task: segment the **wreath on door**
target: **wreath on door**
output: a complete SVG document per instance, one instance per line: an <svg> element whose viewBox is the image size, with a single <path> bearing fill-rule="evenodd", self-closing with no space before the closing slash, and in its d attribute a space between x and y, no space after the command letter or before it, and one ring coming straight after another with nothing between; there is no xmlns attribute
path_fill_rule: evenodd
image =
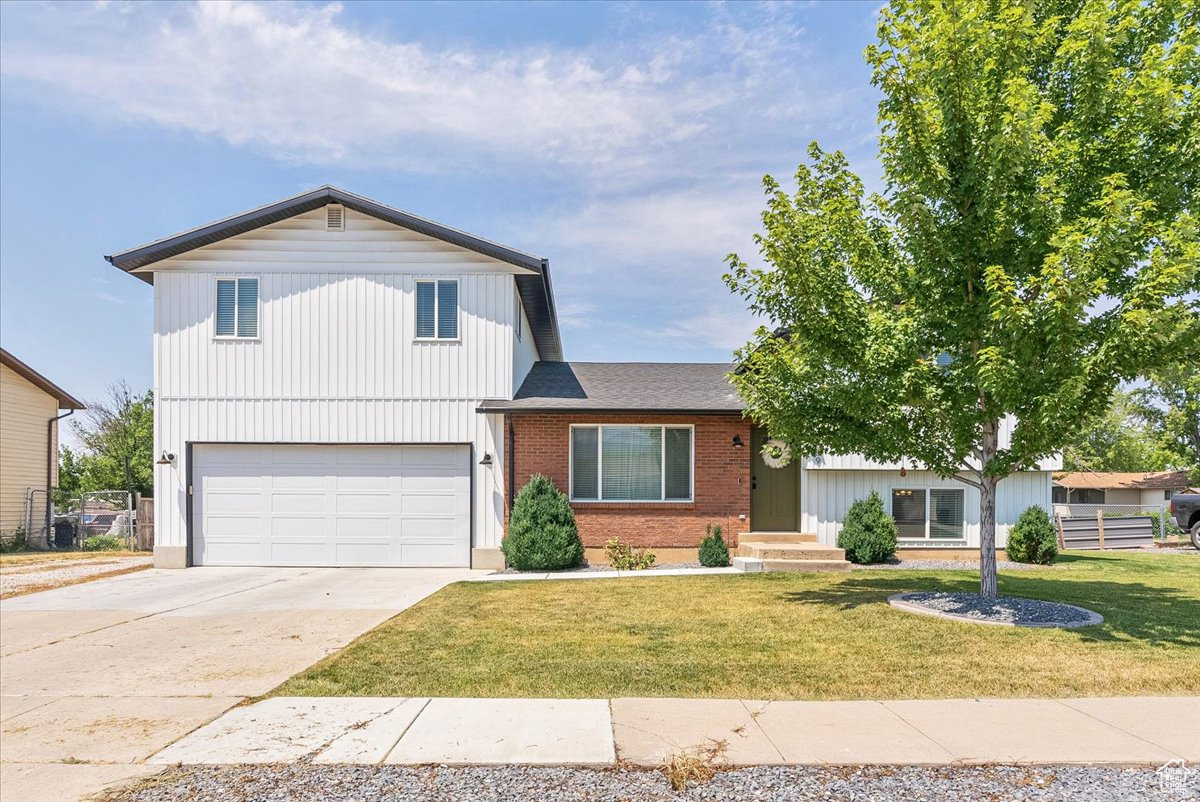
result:
<svg viewBox="0 0 1200 802"><path fill-rule="evenodd" d="M787 466L791 461L791 453L789 445L778 438L770 438L764 444L761 450L761 457L764 464L772 469L779 469Z"/></svg>

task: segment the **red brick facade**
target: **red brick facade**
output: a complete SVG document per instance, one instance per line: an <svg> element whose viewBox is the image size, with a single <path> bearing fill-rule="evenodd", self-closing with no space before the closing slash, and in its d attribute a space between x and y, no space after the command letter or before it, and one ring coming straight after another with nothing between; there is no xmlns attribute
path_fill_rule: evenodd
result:
<svg viewBox="0 0 1200 802"><path fill-rule="evenodd" d="M612 536L639 547L697 547L703 538L707 524L720 524L729 543L736 546L737 531L749 531L750 493L750 422L739 415L702 415L698 416L629 414L538 414L513 414L510 419L515 440L515 489L521 488L535 472L545 474L565 493L569 490L569 433L571 424L694 424L694 499L690 502L572 502L578 526L585 547L602 547ZM733 446L734 435L740 437L743 447Z"/></svg>

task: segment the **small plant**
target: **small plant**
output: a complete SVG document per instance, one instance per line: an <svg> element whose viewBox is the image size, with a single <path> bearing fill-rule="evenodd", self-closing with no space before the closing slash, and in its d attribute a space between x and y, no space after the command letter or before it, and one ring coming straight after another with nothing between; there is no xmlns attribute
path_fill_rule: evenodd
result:
<svg viewBox="0 0 1200 802"><path fill-rule="evenodd" d="M723 740L710 740L707 746L698 747L671 755L660 765L660 769L669 781L673 790L680 792L686 790L689 782L696 784L705 784L713 778L719 766L726 764L725 755L728 749L728 743Z"/></svg>
<svg viewBox="0 0 1200 802"><path fill-rule="evenodd" d="M640 549L636 551L628 544L622 542L615 536L606 542L605 549L606 555L611 566L616 570L644 570L649 568L654 564L656 557L654 553L646 549Z"/></svg>
<svg viewBox="0 0 1200 802"><path fill-rule="evenodd" d="M1007 544L1005 551L1009 559L1018 562L1041 564L1050 564L1058 554L1057 538L1054 526L1045 510L1037 506L1030 506L1020 516L1016 524L1009 530Z"/></svg>
<svg viewBox="0 0 1200 802"><path fill-rule="evenodd" d="M24 526L20 526L10 532L6 532L0 533L0 553L16 552L23 551L27 548L27 538Z"/></svg>
<svg viewBox="0 0 1200 802"><path fill-rule="evenodd" d="M509 565L521 570L559 570L577 566L582 562L584 550L568 498L545 475L537 474L517 494L511 513L507 535L502 542L502 548Z"/></svg>
<svg viewBox="0 0 1200 802"><path fill-rule="evenodd" d="M706 528L706 535L700 546L699 553L699 561L702 566L709 567L726 567L730 565L730 557L728 547L722 536L722 526L709 524Z"/></svg>
<svg viewBox="0 0 1200 802"><path fill-rule="evenodd" d="M124 542L122 538L114 535L96 535L85 538L82 544L82 550L87 551L115 551L124 549Z"/></svg>
<svg viewBox="0 0 1200 802"><path fill-rule="evenodd" d="M873 489L867 498L855 501L846 513L842 529L838 536L837 545L845 551L846 559L857 564L881 563L893 559L897 548L897 532L895 521L884 510L882 499Z"/></svg>

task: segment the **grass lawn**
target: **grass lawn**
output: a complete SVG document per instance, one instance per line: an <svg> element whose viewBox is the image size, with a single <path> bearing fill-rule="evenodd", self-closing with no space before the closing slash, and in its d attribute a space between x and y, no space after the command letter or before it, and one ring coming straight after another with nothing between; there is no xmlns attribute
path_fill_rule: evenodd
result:
<svg viewBox="0 0 1200 802"><path fill-rule="evenodd" d="M124 550L118 551L35 551L0 553L0 566L10 566L73 560L136 556L141 555L149 556L150 552L135 552Z"/></svg>
<svg viewBox="0 0 1200 802"><path fill-rule="evenodd" d="M660 696L771 699L834 699L1033 696L1052 697L1200 693L1200 557L1189 555L1075 554L1044 570L1000 573L1000 593L1065 602L1093 609L1105 617L1103 625L1073 630L1036 630L968 624L903 613L886 605L886 596L899 591L927 589L976 590L978 576L968 571L854 571L847 574L775 574L453 584L278 687L271 695L595 697Z"/></svg>

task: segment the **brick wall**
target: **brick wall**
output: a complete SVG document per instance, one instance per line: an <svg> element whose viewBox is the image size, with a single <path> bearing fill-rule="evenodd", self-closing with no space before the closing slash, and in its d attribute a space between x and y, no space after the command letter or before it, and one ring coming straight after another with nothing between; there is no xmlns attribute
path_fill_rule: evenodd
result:
<svg viewBox="0 0 1200 802"><path fill-rule="evenodd" d="M510 418L515 438L515 488L519 490L535 472L549 476L560 490L569 491L569 428L571 424L694 424L694 501L686 503L577 502L572 504L585 547L601 547L612 536L637 546L666 547L697 547L704 536L706 524L720 524L730 545L735 546L737 531L749 531L750 451L750 422L737 415L684 416L629 414L580 415L582 414L515 414ZM731 444L737 434L745 445L738 449Z"/></svg>

